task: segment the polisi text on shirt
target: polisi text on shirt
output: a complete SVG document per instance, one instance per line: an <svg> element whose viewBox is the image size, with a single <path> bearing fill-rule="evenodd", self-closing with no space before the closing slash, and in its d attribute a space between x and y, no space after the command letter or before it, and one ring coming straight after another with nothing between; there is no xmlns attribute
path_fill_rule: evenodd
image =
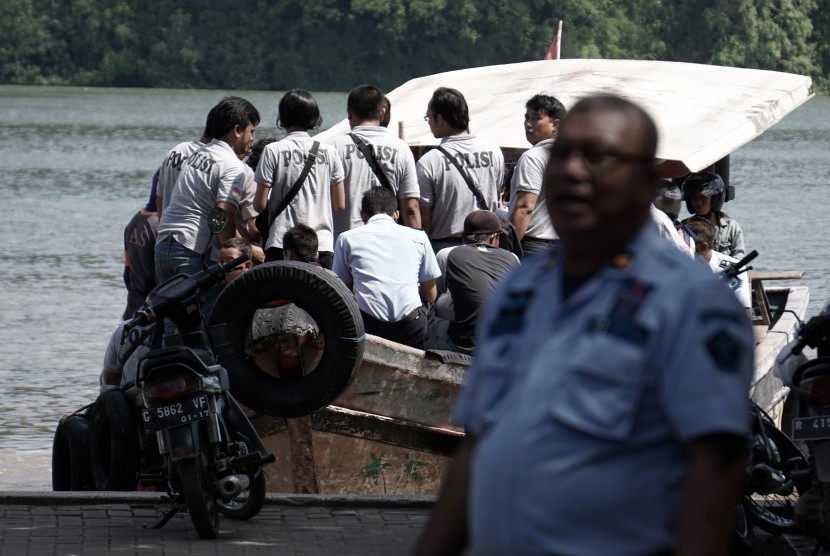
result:
<svg viewBox="0 0 830 556"><path fill-rule="evenodd" d="M456 153L454 156L458 163L469 168L487 168L492 166L493 158L493 153L490 151L483 151L485 152L461 153ZM444 157L445 170L449 171L452 163Z"/></svg>
<svg viewBox="0 0 830 556"><path fill-rule="evenodd" d="M187 156L180 152L175 151L170 153L168 157L163 161L163 166L167 167L171 167L175 169L179 169L183 163L187 160Z"/></svg>
<svg viewBox="0 0 830 556"><path fill-rule="evenodd" d="M379 161L390 161L393 166L396 162L397 154L397 150L389 146L378 145L374 147L375 158ZM358 159L365 159L363 153L353 144L351 145L346 145L346 159L352 159L354 154L356 153Z"/></svg>
<svg viewBox="0 0 830 556"><path fill-rule="evenodd" d="M283 165L287 167L291 164L304 165L307 153L299 150L282 151ZM321 150L317 153L316 160L316 164L326 164L327 162L326 154Z"/></svg>
<svg viewBox="0 0 830 556"><path fill-rule="evenodd" d="M211 158L203 153L194 153L188 160L188 166L200 171L205 172L209 172L213 166L216 162Z"/></svg>

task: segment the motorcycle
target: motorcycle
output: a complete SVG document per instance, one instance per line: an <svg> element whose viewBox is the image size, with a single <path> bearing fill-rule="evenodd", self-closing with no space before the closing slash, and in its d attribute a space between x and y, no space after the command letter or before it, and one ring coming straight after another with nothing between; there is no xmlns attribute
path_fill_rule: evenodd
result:
<svg viewBox="0 0 830 556"><path fill-rule="evenodd" d="M160 284L149 294L146 302L125 325L125 333L138 328L148 335L152 325L167 317L175 324L178 334L168 339L168 347L149 351L139 360L135 396L140 409L140 418L146 438L155 440L161 463L157 473L138 475L142 484L164 486L173 500L172 508L152 527L160 528L180 511L187 511L200 538L217 537L219 514L238 519L248 519L260 512L265 496L265 483L262 467L276 459L268 453L242 409L230 393L227 372L222 366L214 363L211 335L202 322L200 295L224 280L225 274L247 260L244 256L224 264L216 264L192 276L179 274Z"/></svg>
<svg viewBox="0 0 830 556"><path fill-rule="evenodd" d="M750 401L751 434L748 440L746 470L736 506L731 549L731 554L751 554L754 537L753 530L755 526L768 533L776 535L798 532L800 528L795 516L795 506L800 496L808 490L810 482L808 460L796 444L776 426L774 420L755 403ZM753 250L746 257L725 267L721 272L724 278L733 290L737 289L739 275L752 269L748 264L759 254Z"/></svg>
<svg viewBox="0 0 830 556"><path fill-rule="evenodd" d="M796 516L804 533L819 540L819 548L830 549L830 303L820 314L801 325L796 338L783 358L778 361L776 372L793 390L796 402L796 416L792 421L792 439L805 445L809 454L810 488L807 494L802 496L796 507ZM815 348L817 357L808 360L798 359L805 347Z"/></svg>
<svg viewBox="0 0 830 556"><path fill-rule="evenodd" d="M810 470L808 460L793 440L789 438L759 406L751 402L750 410L752 429L748 443L746 471L735 510L732 547L731 554L751 554L754 537L753 527L774 535L797 533L802 530L794 508L810 486Z"/></svg>

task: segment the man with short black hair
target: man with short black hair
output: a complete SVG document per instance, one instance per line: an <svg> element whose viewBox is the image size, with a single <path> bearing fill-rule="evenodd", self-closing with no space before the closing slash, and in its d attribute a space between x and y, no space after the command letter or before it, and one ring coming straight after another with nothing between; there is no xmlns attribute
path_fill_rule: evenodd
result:
<svg viewBox="0 0 830 556"><path fill-rule="evenodd" d="M288 133L283 139L265 146L256 170L257 192L254 201L254 209L268 214L269 237L263 239L266 261L283 260L282 243L284 233L300 222L309 226L318 234L320 263L326 268L331 268L334 242L333 215L345 208L342 162L332 145L318 142L310 136L309 131L321 125L322 119L318 103L309 91L302 89L292 89L283 94L278 106L278 124Z"/></svg>
<svg viewBox="0 0 830 556"><path fill-rule="evenodd" d="M510 187L510 202L509 219L515 228L525 254L531 254L545 249L555 241L557 236L545 205L545 196L542 186L542 180L549 156L551 146L555 139L560 121L564 118L567 112L563 104L551 95L537 94L527 102L524 118L525 135L532 147L523 153L515 165Z"/></svg>
<svg viewBox="0 0 830 556"><path fill-rule="evenodd" d="M428 312L422 303L434 303L436 296L435 279L441 275L425 232L396 224L398 216L396 197L387 188L373 187L363 195L360 210L366 226L342 232L335 245L333 270L342 281L353 290L364 321L366 332L418 348L423 346L427 331Z"/></svg>
<svg viewBox="0 0 830 556"><path fill-rule="evenodd" d="M436 252L445 247L461 244L461 236L465 217L474 210L496 210L498 205L498 190L504 179L504 159L500 147L469 133L469 111L465 98L458 90L442 87L435 90L428 105L425 118L434 137L442 139L439 147L428 152L420 158L416 165L420 192L421 224L428 235Z"/></svg>
<svg viewBox="0 0 830 556"><path fill-rule="evenodd" d="M302 224L298 224L285 233L283 239L283 255L285 260L305 262L319 265L318 256L318 238L316 232L309 226Z"/></svg>
<svg viewBox="0 0 830 556"><path fill-rule="evenodd" d="M420 192L417 180L414 157L410 148L404 141L394 136L382 125L391 106L383 93L376 86L362 85L351 90L347 100L347 114L351 132L334 138L332 142L343 162L346 210L334 214L334 237L346 230L362 226L363 222L360 215L360 205L363 194L374 186L389 186L398 199L398 209L403 224L415 228L421 228L419 201ZM386 183L382 182L378 172L382 175Z"/></svg>
<svg viewBox="0 0 830 556"><path fill-rule="evenodd" d="M235 221L237 208L245 188L246 171L240 156L248 152L253 144L255 129L259 122L259 113L251 103L239 97L226 97L211 110L215 137L188 157L174 186L168 207L161 215L155 251L156 274L159 283L180 272L194 274L204 268L204 263L212 257L212 249L236 235ZM223 228L216 234L210 229L208 223L212 214L223 215L228 216ZM207 302L203 309L209 312L211 303Z"/></svg>
<svg viewBox="0 0 830 556"><path fill-rule="evenodd" d="M466 431L415 555L459 554L468 546L471 554L632 554L725 554L732 526L738 487L744 475L754 344L751 322L725 283L660 237L650 220L650 207L659 185L655 165L657 129L643 109L620 97L600 96L581 99L561 122L544 177L546 203L561 241L544 256L532 257L506 278L488 300L479 327L478 347L453 415Z"/></svg>

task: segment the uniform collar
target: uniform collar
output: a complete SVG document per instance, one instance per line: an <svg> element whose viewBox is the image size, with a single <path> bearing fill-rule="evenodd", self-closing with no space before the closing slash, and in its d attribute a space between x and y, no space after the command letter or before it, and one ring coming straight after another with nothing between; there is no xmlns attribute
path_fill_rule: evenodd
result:
<svg viewBox="0 0 830 556"><path fill-rule="evenodd" d="M235 153L230 145L226 142L218 138L215 138L211 140L211 142L207 144L210 145L217 145L225 149Z"/></svg>
<svg viewBox="0 0 830 556"><path fill-rule="evenodd" d="M464 135L456 135L445 137L441 139L441 144L452 142L459 142L466 141L471 139L475 139L476 136L472 134L468 134Z"/></svg>
<svg viewBox="0 0 830 556"><path fill-rule="evenodd" d="M546 147L549 146L553 144L555 140L555 138L550 138L537 142L534 146L533 144L532 148L542 147Z"/></svg>
<svg viewBox="0 0 830 556"><path fill-rule="evenodd" d="M369 218L369 219L366 223L367 225L374 222L379 222L388 221L394 224L395 222L393 218L389 215L381 213L382 214L377 214Z"/></svg>
<svg viewBox="0 0 830 556"><path fill-rule="evenodd" d="M305 131L296 131L294 132L288 133L285 138L301 138L305 137L310 138L309 132Z"/></svg>
<svg viewBox="0 0 830 556"><path fill-rule="evenodd" d="M353 127L350 132L383 132L388 133L388 129L381 126L362 125Z"/></svg>

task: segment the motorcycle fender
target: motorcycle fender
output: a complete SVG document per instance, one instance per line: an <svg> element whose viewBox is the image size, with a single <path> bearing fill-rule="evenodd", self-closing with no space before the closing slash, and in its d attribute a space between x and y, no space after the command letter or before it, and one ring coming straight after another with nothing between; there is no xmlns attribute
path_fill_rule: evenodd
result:
<svg viewBox="0 0 830 556"><path fill-rule="evenodd" d="M199 428L200 422L194 422L186 425L171 428L164 431L164 443L166 447L168 455L173 462L193 457L200 452L199 433Z"/></svg>

